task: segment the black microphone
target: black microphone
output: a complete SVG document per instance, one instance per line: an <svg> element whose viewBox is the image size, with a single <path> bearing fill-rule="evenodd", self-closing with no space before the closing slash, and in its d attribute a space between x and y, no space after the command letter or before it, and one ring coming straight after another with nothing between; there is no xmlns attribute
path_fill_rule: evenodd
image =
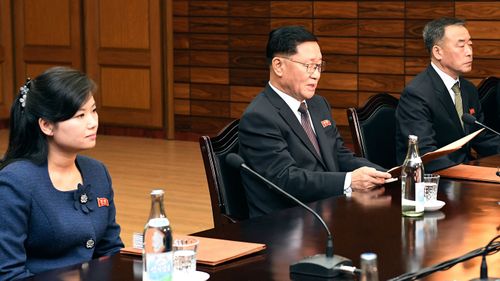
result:
<svg viewBox="0 0 500 281"><path fill-rule="evenodd" d="M256 172L247 166L239 154L231 153L226 156L226 163L237 169L241 168L249 172L260 179L274 189L310 212L320 221L327 233L327 239L326 254L319 254L305 258L297 263L290 265L290 274L310 275L320 277L335 277L346 271L350 270L342 267L352 267L352 261L342 256L334 255L333 241L331 233L328 227L320 215L305 204L296 198Z"/></svg>
<svg viewBox="0 0 500 281"><path fill-rule="evenodd" d="M476 118L472 115L467 113L464 113L462 116L462 121L470 125L476 124L491 131L492 132L500 136L500 133L489 127L485 125L480 122L478 122Z"/></svg>
<svg viewBox="0 0 500 281"><path fill-rule="evenodd" d="M493 249L493 245L494 241L500 238L500 235L498 235L490 241L484 248L483 252L482 253L482 259L480 269L480 277L478 278L473 279L470 281L492 281L499 280L500 278L496 277L488 277L488 268L486 258L487 254L491 252ZM495 248L498 248L498 244L497 247ZM491 251L490 249L491 246Z"/></svg>

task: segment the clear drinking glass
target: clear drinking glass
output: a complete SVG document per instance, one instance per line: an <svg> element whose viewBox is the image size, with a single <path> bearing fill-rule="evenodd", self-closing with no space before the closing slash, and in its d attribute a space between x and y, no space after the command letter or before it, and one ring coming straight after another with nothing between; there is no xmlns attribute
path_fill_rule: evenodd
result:
<svg viewBox="0 0 500 281"><path fill-rule="evenodd" d="M425 186L424 191L424 198L425 202L438 200L437 199L437 195L439 183L440 175L434 174L424 174L424 182Z"/></svg>
<svg viewBox="0 0 500 281"><path fill-rule="evenodd" d="M196 270L196 259L197 249L199 244L199 240L191 237L186 237L182 239L175 239L173 243L174 257L174 279L181 280L193 274Z"/></svg>

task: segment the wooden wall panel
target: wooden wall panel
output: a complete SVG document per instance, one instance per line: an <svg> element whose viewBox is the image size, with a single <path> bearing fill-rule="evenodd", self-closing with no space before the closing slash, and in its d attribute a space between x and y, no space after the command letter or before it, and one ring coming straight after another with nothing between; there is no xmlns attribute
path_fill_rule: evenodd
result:
<svg viewBox="0 0 500 281"><path fill-rule="evenodd" d="M498 21L475 21L472 20L467 22L467 28L473 38L480 39L493 39L500 40L500 24L498 24Z"/></svg>
<svg viewBox="0 0 500 281"><path fill-rule="evenodd" d="M69 66L77 69L84 70L83 63L83 36L81 28L82 16L81 0L49 0L45 1L29 0L21 0L17 1L13 1L14 17L15 46L16 86L24 82L27 76L33 77L44 71L43 67L48 67L56 65L60 65Z"/></svg>
<svg viewBox="0 0 500 281"><path fill-rule="evenodd" d="M347 122L345 108L363 105L371 96L381 92L387 92L398 97L406 84L428 65L429 57L422 41L422 29L429 20L445 16L456 16L468 19L468 27L473 39L475 60L472 72L466 76L475 84L487 75L500 76L500 4L496 1L421 0L401 1L330 1L282 0L278 1L264 0L230 0L222 1L178 0L179 11L175 17L184 20L182 30L175 33L176 51L178 55L175 66L176 98L179 102L176 129L178 133L189 132L195 135L204 132L216 133L232 119L240 117L248 103L259 93L268 80L268 67L265 58L265 49L269 30L285 25L303 25L318 36L324 59L327 63L316 93L324 95L331 104L334 116L342 132L346 132ZM344 135L348 143L351 135Z"/></svg>
<svg viewBox="0 0 500 281"><path fill-rule="evenodd" d="M191 85L187 83L175 83L174 86L174 90L175 98L185 98L185 99L189 98Z"/></svg>
<svg viewBox="0 0 500 281"><path fill-rule="evenodd" d="M271 4L271 17L307 18L311 17L313 13L313 4L309 1L272 1ZM260 16L263 14L256 14Z"/></svg>
<svg viewBox="0 0 500 281"><path fill-rule="evenodd" d="M358 36L358 21L354 19L318 19L314 21L314 29L313 31L315 35L320 36Z"/></svg>
<svg viewBox="0 0 500 281"><path fill-rule="evenodd" d="M233 119L241 118L240 117L244 112L249 103L231 103L231 106L230 111L231 109L230 116Z"/></svg>
<svg viewBox="0 0 500 281"><path fill-rule="evenodd" d="M124 3L118 0L101 1L97 0L84 1L86 13L86 63L89 75L101 86L96 96L101 123L105 125L132 126L155 129L165 129L166 112L164 102L167 98L164 90L169 86L164 77L163 71L164 65L163 48L168 48L162 45L162 30L160 0L131 0Z"/></svg>
<svg viewBox="0 0 500 281"><path fill-rule="evenodd" d="M229 69L216 68L200 67L195 68L191 68L190 79L192 83L202 83L207 82L205 83L220 84L229 84Z"/></svg>
<svg viewBox="0 0 500 281"><path fill-rule="evenodd" d="M382 39L376 38L358 38L359 50L359 55L371 55L394 56L400 56L404 55L404 40L400 39L396 39L386 38Z"/></svg>
<svg viewBox="0 0 500 281"><path fill-rule="evenodd" d="M229 101L230 97L229 86L225 85L203 84L192 84L191 91L191 99L201 100L222 101Z"/></svg>
<svg viewBox="0 0 500 281"><path fill-rule="evenodd" d="M191 16L228 16L228 1L189 1L189 12ZM186 15L189 13L186 11Z"/></svg>
<svg viewBox="0 0 500 281"><path fill-rule="evenodd" d="M357 74L332 73L325 72L321 76L320 82L318 87L322 89L341 90L357 90L358 87L357 82Z"/></svg>
<svg viewBox="0 0 500 281"><path fill-rule="evenodd" d="M11 1L7 0L0 0L0 129L7 125L5 121L9 117L11 104L16 91L18 88L17 83L15 86L14 78L13 57L12 26L11 22L12 18L10 11L11 11Z"/></svg>
<svg viewBox="0 0 500 281"><path fill-rule="evenodd" d="M358 51L358 39L354 37L319 37L318 40L322 47L321 48L322 53L327 54L327 53L338 54L355 55Z"/></svg>
<svg viewBox="0 0 500 281"><path fill-rule="evenodd" d="M450 17L454 16L454 1L443 1L406 1L406 19L432 19L442 17Z"/></svg>
<svg viewBox="0 0 500 281"><path fill-rule="evenodd" d="M358 68L358 60L357 56L346 55L328 54L323 54L323 57L326 62L325 71L329 72L344 73L344 72L351 73L356 72Z"/></svg>
<svg viewBox="0 0 500 281"><path fill-rule="evenodd" d="M403 36L404 30L404 21L400 20L386 20L380 19L376 20L370 19L371 20L364 19L359 21L359 37L394 37L399 38Z"/></svg>
<svg viewBox="0 0 500 281"><path fill-rule="evenodd" d="M49 68L56 66L65 66L69 67L72 65L61 63L54 64L38 63L26 63L25 68L26 66L26 77L32 79L39 75Z"/></svg>
<svg viewBox="0 0 500 281"><path fill-rule="evenodd" d="M257 94L261 92L263 88L262 87L240 86L231 86L230 91L230 97L232 102L250 102Z"/></svg>
<svg viewBox="0 0 500 281"><path fill-rule="evenodd" d="M473 39L473 52L474 58L484 58L499 59L500 57L500 40L493 41L489 40L477 40Z"/></svg>
<svg viewBox="0 0 500 281"><path fill-rule="evenodd" d="M189 37L189 43L188 41L189 46L193 49L200 50L228 50L228 42L229 38L226 34L191 34Z"/></svg>
<svg viewBox="0 0 500 281"><path fill-rule="evenodd" d="M232 2L230 9L230 15L233 17L270 17L270 7L268 2L262 1L242 1L240 2Z"/></svg>
<svg viewBox="0 0 500 281"><path fill-rule="evenodd" d="M270 29L273 29L277 28L281 26L292 25L296 25L303 26L308 29L311 30L313 29L313 21L312 19L308 19L288 18L272 18L271 21Z"/></svg>
<svg viewBox="0 0 500 281"><path fill-rule="evenodd" d="M143 93L151 93L150 87L151 83L150 79L151 75L148 68L130 68L102 66L100 70L101 78L100 88L101 96L101 102L100 106L104 108L124 108L134 110L151 110L151 102L150 95Z"/></svg>
<svg viewBox="0 0 500 281"><path fill-rule="evenodd" d="M382 1L376 1L374 2L359 2L359 18L380 18L393 19L391 18L399 19L404 17L404 2L400 1L390 1L386 2Z"/></svg>
<svg viewBox="0 0 500 281"><path fill-rule="evenodd" d="M455 5L455 12L457 17L464 18L470 20L474 19L481 20L498 20L500 17L500 2L496 1L491 2L457 2Z"/></svg>
<svg viewBox="0 0 500 281"><path fill-rule="evenodd" d="M331 1L314 1L314 17L317 18L357 18L358 12L358 3L355 1L343 1L339 2Z"/></svg>
<svg viewBox="0 0 500 281"><path fill-rule="evenodd" d="M359 90L363 91L382 92L390 92L397 93L402 91L404 87L404 77L397 75L392 75L370 74L359 74Z"/></svg>
<svg viewBox="0 0 500 281"><path fill-rule="evenodd" d="M230 66L233 68L243 68L241 69L254 68L267 69L268 65L265 56L260 52L235 52L230 52Z"/></svg>
<svg viewBox="0 0 500 281"><path fill-rule="evenodd" d="M201 33L214 34L220 34L229 32L229 18L205 17L193 17L189 19L189 32Z"/></svg>
<svg viewBox="0 0 500 281"><path fill-rule="evenodd" d="M404 59L401 57L390 57L368 56L359 56L359 73L377 73L398 74L404 74Z"/></svg>
<svg viewBox="0 0 500 281"><path fill-rule="evenodd" d="M149 1L144 1L132 0L123 5L123 1L119 0L108 0L104 1L99 1L99 7L96 12L99 16L99 24L100 26L99 35L100 48L146 49L148 49L150 41L149 24Z"/></svg>
<svg viewBox="0 0 500 281"><path fill-rule="evenodd" d="M45 1L28 0L24 1L26 5L24 11L24 37L26 45L33 45L66 46L71 45L71 40L70 36L71 32L70 15L68 12L70 9L70 2L66 0L49 0Z"/></svg>
<svg viewBox="0 0 500 281"><path fill-rule="evenodd" d="M356 107L357 105L357 92L355 91L346 91L334 90L318 89L317 94L318 94L326 98L330 104L332 106L336 108L343 108Z"/></svg>
<svg viewBox="0 0 500 281"><path fill-rule="evenodd" d="M188 16L189 12L189 8L190 2L186 0L177 0L172 3L172 14L175 16Z"/></svg>

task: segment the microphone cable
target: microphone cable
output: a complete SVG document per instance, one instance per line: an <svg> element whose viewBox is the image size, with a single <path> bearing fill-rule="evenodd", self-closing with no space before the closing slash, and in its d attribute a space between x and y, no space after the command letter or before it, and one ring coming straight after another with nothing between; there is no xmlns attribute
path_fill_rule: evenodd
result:
<svg viewBox="0 0 500 281"><path fill-rule="evenodd" d="M481 264L481 273L486 270L486 264L485 257L496 253L500 251L500 241L495 242L500 236L500 235L496 235L485 247L478 248L463 255L457 258L451 259L433 266L422 269L414 272L406 273L388 280L391 281L399 281L414 280L422 278L431 274L438 271L442 271L447 270L457 264L468 260L478 256L483 255L483 260Z"/></svg>

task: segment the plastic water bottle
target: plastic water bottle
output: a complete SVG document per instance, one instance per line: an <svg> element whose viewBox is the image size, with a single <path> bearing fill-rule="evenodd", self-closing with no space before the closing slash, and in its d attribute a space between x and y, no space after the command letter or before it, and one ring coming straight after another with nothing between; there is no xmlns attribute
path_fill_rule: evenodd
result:
<svg viewBox="0 0 500 281"><path fill-rule="evenodd" d="M171 281L173 273L173 260L172 237L172 232L169 221L165 214L163 202L164 192L163 190L153 190L151 193L151 209L149 219L144 229L143 244L144 242L143 253L143 281Z"/></svg>
<svg viewBox="0 0 500 281"><path fill-rule="evenodd" d="M374 253L364 253L362 254L361 255L361 276L360 281L379 281L378 273L377 260L377 255Z"/></svg>
<svg viewBox="0 0 500 281"><path fill-rule="evenodd" d="M402 214L405 216L415 217L422 216L424 212L424 193L425 185L423 181L424 169L422 161L419 154L418 145L418 137L410 134L408 145L408 151L404 162L402 166L401 176L402 194Z"/></svg>

